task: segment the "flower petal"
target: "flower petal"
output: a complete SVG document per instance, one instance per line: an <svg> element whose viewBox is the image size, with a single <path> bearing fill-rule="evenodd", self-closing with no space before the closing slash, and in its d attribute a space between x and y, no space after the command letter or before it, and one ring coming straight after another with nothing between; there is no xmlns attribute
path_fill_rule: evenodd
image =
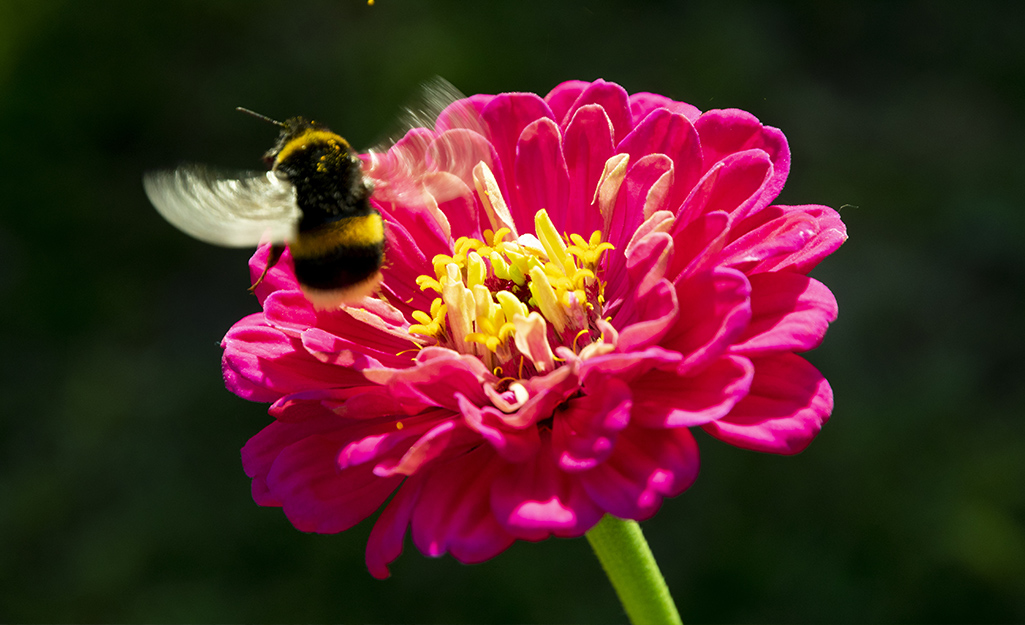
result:
<svg viewBox="0 0 1025 625"><path fill-rule="evenodd" d="M698 449L693 437L685 427L665 430L654 430L638 427L630 427L620 433L614 453L609 459L591 470L579 475L585 492L603 509L617 517L641 521L651 517L659 508L663 498L679 495L693 483L697 476L699 464Z"/></svg>
<svg viewBox="0 0 1025 625"><path fill-rule="evenodd" d="M702 426L711 435L733 445L746 449L783 454L796 454L803 450L820 430L822 425L829 417L833 407L833 394L828 383L818 370L801 357L790 353L752 359L755 370L750 392L726 417Z"/></svg>
<svg viewBox="0 0 1025 625"><path fill-rule="evenodd" d="M731 348L732 353L741 353L749 356L781 351L805 351L816 348L823 339L829 324L836 319L838 310L836 300L828 288L816 280L800 274L787 272L773 272L750 276L752 319L745 331Z"/></svg>
<svg viewBox="0 0 1025 625"><path fill-rule="evenodd" d="M661 347L678 351L684 358L679 370L681 375L701 368L725 352L729 345L744 331L751 317L750 297L750 285L746 277L737 270L719 268L696 276L678 283L676 293L679 309L676 323L660 342Z"/></svg>
<svg viewBox="0 0 1025 625"><path fill-rule="evenodd" d="M675 372L655 370L632 381L630 387L634 397L632 420L642 426L652 428L672 428L697 426L723 417L748 393L751 383L754 369L749 359L732 356L725 356L718 359L699 373L691 376L680 376Z"/></svg>
<svg viewBox="0 0 1025 625"><path fill-rule="evenodd" d="M701 115L700 110L689 104L672 100L662 95L645 92L639 92L629 96L633 124L638 123L654 110L659 108L663 108L682 115L693 122Z"/></svg>
<svg viewBox="0 0 1025 625"><path fill-rule="evenodd" d="M587 495L577 479L560 470L553 455L550 440L543 436L541 451L529 462L506 465L496 477L491 492L491 505L496 518L507 530L518 538L533 541L542 540L553 535L561 537L574 537L582 535L599 521L604 513Z"/></svg>
<svg viewBox="0 0 1025 625"><path fill-rule="evenodd" d="M500 163L510 165L516 162L516 147L523 130L532 123L541 118L556 119L544 100L532 93L505 93L497 96L484 107L481 116L488 130L488 136L495 148ZM509 178L515 174L509 170L503 172L492 170L505 193L515 187L515 181Z"/></svg>
<svg viewBox="0 0 1025 625"><path fill-rule="evenodd" d="M629 424L632 404L630 388L620 380L613 378L587 389L587 394L570 400L556 412L552 427L552 446L559 468L568 472L577 472L593 468L606 459L612 453L618 432Z"/></svg>
<svg viewBox="0 0 1025 625"><path fill-rule="evenodd" d="M673 161L675 176L667 205L669 210L676 211L702 174L702 145L697 131L686 117L662 108L651 111L617 146L617 152L629 154L632 162L650 154L664 154Z"/></svg>
<svg viewBox="0 0 1025 625"><path fill-rule="evenodd" d="M587 86L580 94L563 118L562 128L566 128L569 121L578 110L585 106L596 105L601 107L609 119L614 131L613 140L617 143L629 133L633 126L633 122L627 92L620 85L599 79Z"/></svg>
<svg viewBox="0 0 1025 625"><path fill-rule="evenodd" d="M603 109L596 104L577 108L565 131L563 141L563 148L570 179L565 224L566 231L585 235L602 228L602 216L595 203L596 190L607 160L613 155L614 147L611 122Z"/></svg>
<svg viewBox="0 0 1025 625"><path fill-rule="evenodd" d="M411 518L413 541L424 555L436 557L448 552L461 562L474 563L486 560L505 550L513 543L514 537L499 524L491 510L491 492L498 473L506 466L488 447L482 446L433 469L423 486Z"/></svg>
<svg viewBox="0 0 1025 625"><path fill-rule="evenodd" d="M282 502L283 510L292 524L301 531L321 533L335 533L348 529L374 512L401 483L401 476L382 478L374 474L372 465L361 465L340 471L335 460L340 449L351 439L353 431L342 431L308 436L284 448L275 459L265 481L272 496Z"/></svg>
<svg viewBox="0 0 1025 625"><path fill-rule="evenodd" d="M517 142L515 164L517 197L513 200L510 211L516 224L533 224L535 214L541 210L546 209L560 232L564 229L569 188L569 174L563 154L561 132L553 120L546 118L541 118L526 126ZM520 233L533 230L520 226Z"/></svg>
<svg viewBox="0 0 1025 625"><path fill-rule="evenodd" d="M768 154L773 166L773 175L764 193L776 197L782 189L790 168L790 151L786 140L782 132L775 128L762 125L754 115L737 109L708 110L693 123L701 138L705 169L711 168L717 162L730 154L751 149L762 150Z"/></svg>

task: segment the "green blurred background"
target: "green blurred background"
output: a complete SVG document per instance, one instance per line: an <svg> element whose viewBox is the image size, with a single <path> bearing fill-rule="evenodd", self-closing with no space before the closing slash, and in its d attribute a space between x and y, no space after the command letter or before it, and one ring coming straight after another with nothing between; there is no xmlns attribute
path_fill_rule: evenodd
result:
<svg viewBox="0 0 1025 625"><path fill-rule="evenodd" d="M562 80L603 78L711 108L739 106L788 134L794 165L780 202L841 205L851 239L813 273L834 289L841 311L823 346L809 356L834 385L837 409L818 439L799 457L777 457L734 449L698 432L703 465L697 484L643 526L686 622L1025 622L1025 379L1023 313L1025 301L1025 12L1019 3L874 3L423 1L298 0L291 2L216 0L4 0L0 5L0 394L6 402L0 420L0 622L624 622L625 618L585 539L521 543L481 566L423 558L409 542L389 581L376 581L364 570L363 551L371 521L338 536L301 535L277 510L256 507L237 450L269 420L265 406L242 401L223 390L217 341L234 321L258 308L247 287L246 250L222 250L193 241L166 224L145 201L141 173L185 160L256 168L275 131L233 110L239 104L278 118L302 114L326 120L360 146L376 141L423 80L442 74L466 93L524 90L545 93Z"/></svg>

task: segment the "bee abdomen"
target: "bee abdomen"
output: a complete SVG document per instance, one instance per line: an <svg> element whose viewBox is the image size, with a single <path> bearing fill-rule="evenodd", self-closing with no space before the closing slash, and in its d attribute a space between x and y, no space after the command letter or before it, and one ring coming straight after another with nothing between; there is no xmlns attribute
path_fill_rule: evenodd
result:
<svg viewBox="0 0 1025 625"><path fill-rule="evenodd" d="M294 261L296 277L304 287L327 291L347 288L363 282L377 274L383 261L384 245L383 221L379 213L373 211L368 214L342 218L307 231L301 231L295 241L289 244Z"/></svg>

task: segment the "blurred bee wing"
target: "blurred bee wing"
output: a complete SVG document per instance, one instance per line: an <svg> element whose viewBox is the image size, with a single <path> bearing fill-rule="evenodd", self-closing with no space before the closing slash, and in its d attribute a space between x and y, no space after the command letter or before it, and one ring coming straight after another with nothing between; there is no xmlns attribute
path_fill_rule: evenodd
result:
<svg viewBox="0 0 1025 625"><path fill-rule="evenodd" d="M264 239L277 243L294 239L298 221L301 216L293 185L280 179L272 172L247 172L229 175L201 165L185 165L175 170L152 172L144 177L144 188L150 200L162 216L182 231L204 242L229 247L255 246Z"/></svg>
<svg viewBox="0 0 1025 625"><path fill-rule="evenodd" d="M442 77L435 77L422 85L418 98L410 105L403 108L395 130L383 141L367 152L366 174L375 182L376 196L383 201L415 202L417 195L423 195L424 174L446 172L472 184L472 168L482 160L491 164L486 127L473 103ZM431 185L431 194L438 203L449 199L459 191L446 192L435 175ZM418 179L419 185L410 183Z"/></svg>

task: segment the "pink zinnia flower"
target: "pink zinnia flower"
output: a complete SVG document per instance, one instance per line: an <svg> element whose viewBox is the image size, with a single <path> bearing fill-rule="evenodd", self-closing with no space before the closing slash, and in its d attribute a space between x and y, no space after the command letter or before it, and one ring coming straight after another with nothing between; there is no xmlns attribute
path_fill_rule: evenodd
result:
<svg viewBox="0 0 1025 625"><path fill-rule="evenodd" d="M707 111L651 93L628 94L619 85L600 81L562 83L544 98L526 92L473 97L446 108L434 130L413 130L386 154L367 158L367 169L397 184L379 188L373 199L387 223L387 258L379 296L335 310L317 310L302 295L287 252L256 290L263 311L236 322L224 340L223 372L229 390L248 400L270 402L273 421L241 449L257 504L280 507L299 530L332 534L351 527L388 502L372 530L365 558L372 575L385 578L410 526L415 545L428 556L448 553L468 564L492 558L516 541L581 536L607 514L641 521L694 483L699 457L691 426L744 449L793 455L806 447L833 410L832 390L820 372L795 353L817 347L838 309L830 290L805 274L847 238L837 212L819 205L771 206L789 173L790 155L784 134L738 109ZM249 264L254 279L263 274L270 246L263 246Z"/></svg>

